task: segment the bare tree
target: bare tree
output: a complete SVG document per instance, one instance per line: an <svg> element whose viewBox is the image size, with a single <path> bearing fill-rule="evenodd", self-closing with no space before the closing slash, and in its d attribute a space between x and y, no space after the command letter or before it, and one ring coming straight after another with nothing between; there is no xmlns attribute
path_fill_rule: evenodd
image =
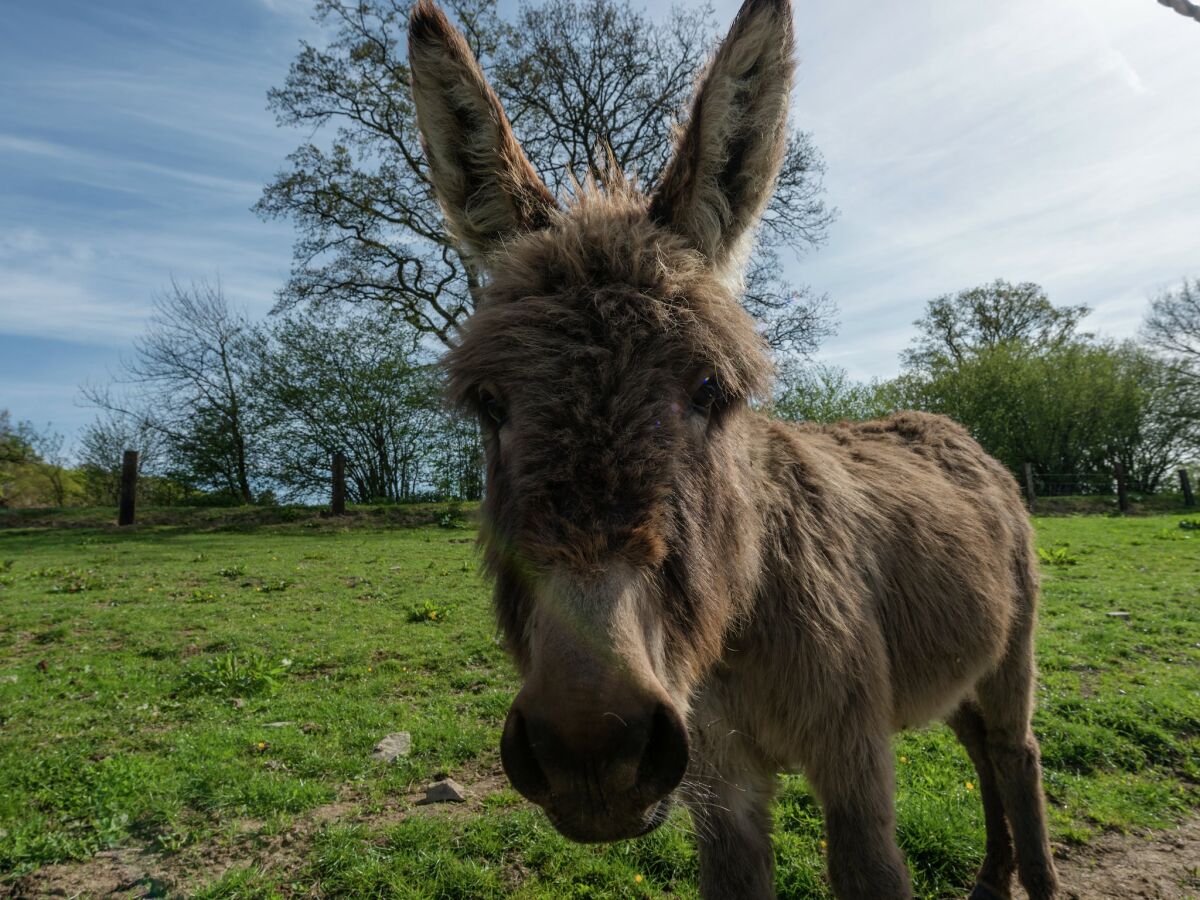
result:
<svg viewBox="0 0 1200 900"><path fill-rule="evenodd" d="M1172 360L1182 374L1200 381L1200 279L1190 281L1185 277L1179 289L1165 292L1151 300L1150 307L1143 325L1143 336L1146 343Z"/></svg>
<svg viewBox="0 0 1200 900"><path fill-rule="evenodd" d="M83 476L85 494L89 502L107 506L116 505L118 501L123 454L126 449L138 450L138 469L141 476L157 474L162 463L164 435L145 418L103 409L92 422L85 426L79 437L77 456ZM144 495L151 483L144 476L138 480L139 495Z"/></svg>
<svg viewBox="0 0 1200 900"><path fill-rule="evenodd" d="M186 479L205 487L228 492L244 503L252 502L250 412L244 386L251 347L249 322L230 307L218 282L197 281L186 286L172 280L169 290L157 298L145 334L135 341L133 357L123 361L117 384L128 389L118 396L109 387L84 386L84 400L99 409L131 417L162 434Z"/></svg>
<svg viewBox="0 0 1200 900"><path fill-rule="evenodd" d="M396 310L411 326L448 346L472 307L472 289L479 274L459 255L442 223L415 128L404 42L409 4L406 0L317 0L316 17L334 33L325 48L305 44L282 87L269 93L279 124L317 130L335 126L327 149L308 142L289 157L289 167L268 184L256 208L263 216L291 218L299 227L291 279L280 295L281 308L304 302L384 303ZM447 4L491 78L531 160L554 190L570 194L578 178L602 177L611 161L649 183L656 180L668 154L670 123L680 113L704 61L714 27L710 7L675 8L660 22L634 9L626 0L554 0L521 6L512 21L501 20L491 0L454 0ZM777 253L802 251L820 244L835 213L822 201L823 162L809 135L797 130L791 136L779 186L760 230L764 253L752 268L746 307L763 320L766 338L781 349L811 350L830 326L829 301L784 283Z"/></svg>
<svg viewBox="0 0 1200 900"><path fill-rule="evenodd" d="M1187 450L1185 454L1194 459L1200 456L1200 281L1184 278L1179 289L1165 292L1152 299L1142 329L1143 340L1169 366L1170 382L1165 389L1169 394L1172 416L1185 426Z"/></svg>

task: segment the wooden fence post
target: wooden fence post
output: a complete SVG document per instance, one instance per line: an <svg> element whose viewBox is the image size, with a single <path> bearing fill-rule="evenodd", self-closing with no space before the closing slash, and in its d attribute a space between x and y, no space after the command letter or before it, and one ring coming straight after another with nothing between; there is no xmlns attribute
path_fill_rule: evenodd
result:
<svg viewBox="0 0 1200 900"><path fill-rule="evenodd" d="M331 500L332 514L339 516L345 515L346 510L345 469L345 456L343 452L339 451L333 455L332 474L332 496Z"/></svg>
<svg viewBox="0 0 1200 900"><path fill-rule="evenodd" d="M1027 461L1024 465L1024 475L1026 495L1028 508L1031 513L1034 512L1036 498L1034 486L1032 464Z"/></svg>
<svg viewBox="0 0 1200 900"><path fill-rule="evenodd" d="M1181 467L1178 471L1178 475L1184 500L1185 507L1194 507L1196 504L1195 499L1190 482L1188 471Z"/></svg>
<svg viewBox="0 0 1200 900"><path fill-rule="evenodd" d="M1114 473L1117 483L1118 503L1119 511L1123 514L1129 512L1130 507L1128 495L1124 467L1120 462L1114 464Z"/></svg>
<svg viewBox="0 0 1200 900"><path fill-rule="evenodd" d="M118 526L125 526L133 525L135 521L137 480L138 476L138 450L124 450L119 497Z"/></svg>

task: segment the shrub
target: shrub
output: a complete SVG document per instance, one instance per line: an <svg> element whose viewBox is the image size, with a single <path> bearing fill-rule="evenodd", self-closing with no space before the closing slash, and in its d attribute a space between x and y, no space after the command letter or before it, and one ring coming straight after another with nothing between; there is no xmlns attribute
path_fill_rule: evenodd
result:
<svg viewBox="0 0 1200 900"><path fill-rule="evenodd" d="M1076 565L1078 561L1076 557L1072 556L1067 545L1061 545L1049 549L1041 547L1037 547L1037 553L1040 560L1047 565L1060 566L1069 566Z"/></svg>
<svg viewBox="0 0 1200 900"><path fill-rule="evenodd" d="M186 693L210 693L225 696L248 696L274 693L287 674L290 661L284 660L276 664L260 653L250 653L243 657L230 652L219 656L209 658L192 666L185 671L183 688Z"/></svg>
<svg viewBox="0 0 1200 900"><path fill-rule="evenodd" d="M420 605L410 607L408 621L412 623L432 622L437 623L445 621L451 611L448 607L436 605L433 601L427 600Z"/></svg>

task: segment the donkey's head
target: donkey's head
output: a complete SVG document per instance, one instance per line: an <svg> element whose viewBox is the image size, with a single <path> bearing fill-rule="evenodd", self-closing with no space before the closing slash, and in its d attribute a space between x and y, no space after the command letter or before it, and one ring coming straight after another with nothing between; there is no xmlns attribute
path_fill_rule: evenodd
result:
<svg viewBox="0 0 1200 900"><path fill-rule="evenodd" d="M502 760L514 787L544 808L560 831L579 841L611 840L647 832L666 818L666 798L682 780L690 758L686 720L691 692L722 655L724 639L746 609L757 564L756 543L744 531L753 502L744 437L747 400L766 386L770 368L762 341L737 299L745 244L768 199L783 151L791 67L791 24L788 0L747 0L701 82L672 158L652 195L643 195L615 175L562 208L531 167L464 40L432 3L421 0L411 17L410 48L413 93L433 183L451 229L483 279L476 310L447 359L451 390L482 421L487 461L484 542L501 627L525 681L503 729Z"/></svg>

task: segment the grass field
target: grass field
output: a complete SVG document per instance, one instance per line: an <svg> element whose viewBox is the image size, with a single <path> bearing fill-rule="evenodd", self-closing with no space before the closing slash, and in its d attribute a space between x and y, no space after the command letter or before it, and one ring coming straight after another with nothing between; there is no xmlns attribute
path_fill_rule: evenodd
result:
<svg viewBox="0 0 1200 900"><path fill-rule="evenodd" d="M190 877L188 891L204 897L344 896L367 897L695 897L695 859L684 814L647 839L601 848L570 845L498 778L497 737L517 682L494 636L470 528L384 526L387 516L359 515L351 526L301 513L233 521L213 514L182 526L148 525L120 533L82 515L55 529L49 516L0 519L0 551L0 894L26 891L40 868L134 846ZM1082 843L1101 830L1164 827L1200 808L1200 535L1174 516L1045 518L1036 521L1044 565L1038 717L1055 840ZM961 896L982 854L982 817L969 761L941 726L897 738L899 833L922 897ZM775 815L779 890L782 897L824 897L821 815L799 776L785 778ZM473 791L468 807L414 807L421 787L446 772ZM371 748L385 733L410 731L413 754L391 765L372 760ZM438 521L437 509L401 521Z"/></svg>

